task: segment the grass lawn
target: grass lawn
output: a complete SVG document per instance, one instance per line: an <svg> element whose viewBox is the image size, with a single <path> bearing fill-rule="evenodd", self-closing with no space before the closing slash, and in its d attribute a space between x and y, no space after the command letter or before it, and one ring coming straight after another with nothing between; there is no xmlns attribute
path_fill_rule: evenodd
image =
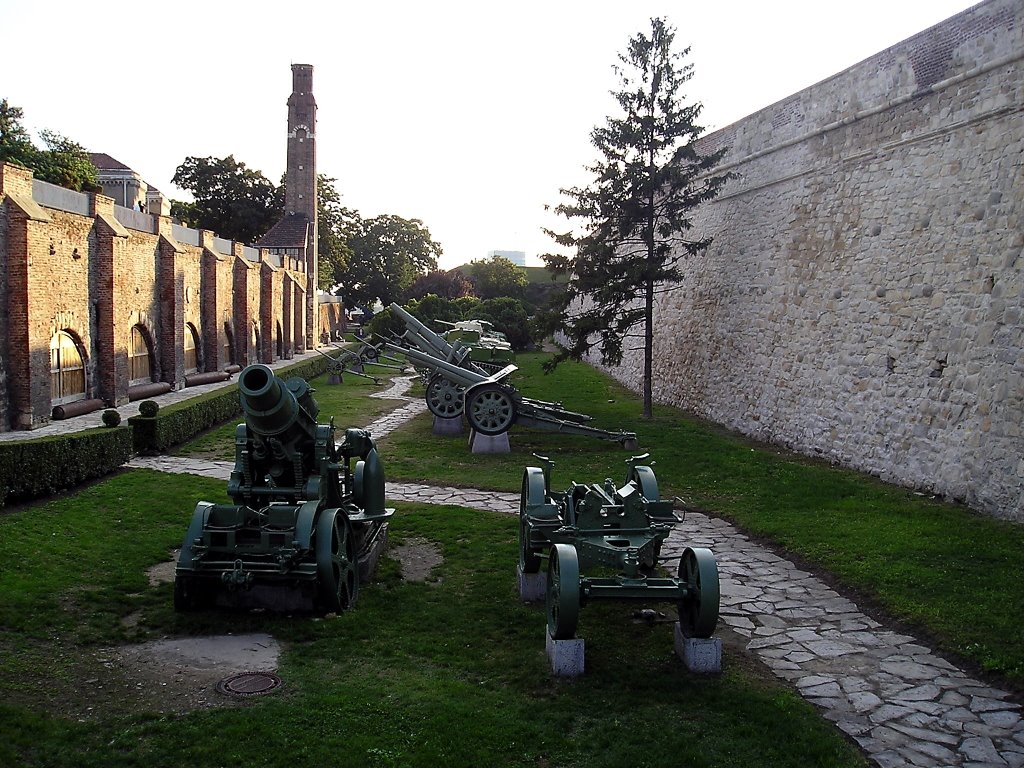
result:
<svg viewBox="0 0 1024 768"><path fill-rule="evenodd" d="M383 559L376 581L362 591L355 610L331 619L217 612L174 614L170 584L150 586L145 572L179 546L196 500L225 500L222 482L135 469L68 496L0 514L0 766L438 766L862 766L863 758L803 700L737 649L727 651L722 676L690 676L673 656L670 625L632 622L633 607L600 603L584 611L581 630L587 638L588 675L572 682L550 677L543 651L544 609L518 602L512 573L517 555L515 518L449 507L402 505L390 528L394 543L424 538L440 549L444 559L426 582L404 582L395 561ZM164 637L266 631L286 645L279 672L286 685L274 695L178 715L160 715L159 700L105 666L108 646Z"/></svg>
<svg viewBox="0 0 1024 768"><path fill-rule="evenodd" d="M939 648L969 659L1020 691L1024 689L1024 635L1019 626L1024 609L1024 526L1001 522L959 506L926 498L857 473L750 441L666 407L656 407L653 420L643 421L638 398L599 372L580 364L565 364L546 377L540 370L543 354L519 355L515 382L526 396L563 402L568 409L593 414L595 427L637 431L642 451L650 451L663 496L680 495L686 502L728 519L833 575L841 585L932 638ZM540 453L555 460L553 487L562 490L570 481L597 482L609 476L621 482L628 453L613 443L518 428L511 430L511 455L475 456L468 453L464 440L432 437L429 413L386 439L381 446L389 479L467 486L518 492L524 466L537 463L531 454Z"/></svg>

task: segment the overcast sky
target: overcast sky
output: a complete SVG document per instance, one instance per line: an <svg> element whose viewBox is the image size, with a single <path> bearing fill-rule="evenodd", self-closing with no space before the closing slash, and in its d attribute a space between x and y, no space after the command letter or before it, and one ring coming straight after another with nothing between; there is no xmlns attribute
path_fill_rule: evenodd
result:
<svg viewBox="0 0 1024 768"><path fill-rule="evenodd" d="M0 96L24 110L27 129L49 128L127 164L172 198L188 198L169 181L186 156L233 156L278 183L285 168L286 101L291 89L291 63L312 63L318 112L318 171L335 178L344 203L367 217L386 213L421 219L444 249L442 266L455 266L497 249L526 251L529 259L554 247L539 228L562 223L543 212L543 205L559 203L558 188L587 182L581 167L594 159L588 133L615 109L608 91L616 85L611 68L632 35L648 30L651 16L665 16L678 30L677 43L690 46L696 73L687 90L688 100L703 103L702 124L709 130L724 127L973 5L963 0L861 0L841 3L822 0L720 0L716 3L660 0L517 0L505 3L444 0L377 0L289 3L178 0L97 5L76 0L0 0L0 24L5 40Z"/></svg>

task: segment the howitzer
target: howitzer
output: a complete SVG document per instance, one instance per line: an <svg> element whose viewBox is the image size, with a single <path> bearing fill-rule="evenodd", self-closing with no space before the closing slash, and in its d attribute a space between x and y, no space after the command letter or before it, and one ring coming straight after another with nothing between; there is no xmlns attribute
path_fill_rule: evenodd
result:
<svg viewBox="0 0 1024 768"><path fill-rule="evenodd" d="M515 424L568 434L589 436L618 442L630 450L637 448L636 433L624 431L609 431L587 425L592 416L567 410L562 404L525 397L505 379L518 369L515 365L507 365L497 371L488 371L471 360L469 348L457 341L450 343L428 329L417 319L396 304L391 304L391 310L406 322L406 331L398 341L403 343L385 342L385 348L404 355L416 368L425 372L427 407L434 415L443 418L454 418L465 414L470 426L482 435L497 435L505 433Z"/></svg>
<svg viewBox="0 0 1024 768"><path fill-rule="evenodd" d="M592 600L675 601L682 631L688 637L709 638L717 623L720 599L718 570L714 557L708 548L687 547L680 559L676 577L659 577L654 570L660 560L661 546L678 520L672 510L672 502L660 499L657 480L644 455L631 458L625 484L618 489L610 478L602 484L585 485L572 482L566 492L550 492L551 460L538 456L545 467L528 467L524 473L521 496L519 538L519 568L524 573L537 573L546 554L548 563L546 603L549 633L553 639L567 639L575 636L580 608ZM617 575L584 575L589 568L616 571Z"/></svg>
<svg viewBox="0 0 1024 768"><path fill-rule="evenodd" d="M394 512L384 506L384 470L370 435L362 429L347 429L341 446L335 445L335 425L317 423L319 409L308 383L298 377L283 381L264 365L250 365L239 375L239 390L245 421L235 429L235 465L226 488L233 504L198 503L180 551L175 577L175 608L182 611L214 605L337 612L353 607L361 583L367 581L386 540L387 520Z"/></svg>

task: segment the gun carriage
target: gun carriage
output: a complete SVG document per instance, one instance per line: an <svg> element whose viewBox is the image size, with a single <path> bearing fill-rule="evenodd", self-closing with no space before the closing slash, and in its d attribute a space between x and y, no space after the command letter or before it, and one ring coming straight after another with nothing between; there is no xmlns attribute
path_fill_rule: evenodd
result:
<svg viewBox="0 0 1024 768"><path fill-rule="evenodd" d="M675 578L658 576L655 567L660 561L661 546L677 522L670 500L660 499L657 481L646 454L631 458L625 484L618 489L610 478L599 484L586 485L572 482L565 492L550 491L551 460L538 456L544 468L528 467L524 473L521 496L519 536L519 567L523 573L538 573L546 556L548 564L546 602L548 629L552 639L567 639L575 636L580 609L589 602L599 600L675 601L682 631L687 637L710 638L717 623L720 599L718 569L710 549L689 546L683 551ZM586 574L597 570L600 575Z"/></svg>
<svg viewBox="0 0 1024 768"><path fill-rule="evenodd" d="M618 442L630 450L637 447L636 433L623 431L614 432L589 426L592 416L567 410L560 402L551 402L525 397L505 379L519 369L512 363L495 372L488 372L470 358L470 348L457 341L450 343L424 325L416 318L395 303L390 309L406 323L406 332L395 342L385 342L385 348L404 355L418 369L422 371L426 380L426 403L432 414L444 418L454 418L464 414L473 430L484 435L497 435L505 433L515 424L569 434L582 435Z"/></svg>
<svg viewBox="0 0 1024 768"><path fill-rule="evenodd" d="M239 375L239 390L245 421L235 429L235 465L226 488L233 504L198 503L184 539L175 572L175 608L182 611L217 605L292 610L344 611L355 603L361 583L367 581L386 540L387 520L394 512L384 506L384 470L369 432L348 428L340 446L335 443L335 425L316 423L319 409L308 383L300 378L281 380L265 365L250 365Z"/></svg>

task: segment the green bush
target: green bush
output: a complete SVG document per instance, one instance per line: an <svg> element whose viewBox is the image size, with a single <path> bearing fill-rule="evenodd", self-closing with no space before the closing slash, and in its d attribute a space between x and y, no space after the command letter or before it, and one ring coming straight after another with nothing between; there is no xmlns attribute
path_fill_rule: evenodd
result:
<svg viewBox="0 0 1024 768"><path fill-rule="evenodd" d="M77 433L16 442L0 443L0 502L21 501L52 494L113 472L122 466L132 456L132 433L126 429L105 429L101 428Z"/></svg>
<svg viewBox="0 0 1024 768"><path fill-rule="evenodd" d="M101 418L103 425L107 427L117 427L121 422L121 414L115 409L107 409L103 411Z"/></svg>
<svg viewBox="0 0 1024 768"><path fill-rule="evenodd" d="M481 302L471 313L471 319L477 319L486 320L492 323L495 330L504 334L514 349L520 352L532 343L528 312L524 304L521 300L506 297L489 299Z"/></svg>
<svg viewBox="0 0 1024 768"><path fill-rule="evenodd" d="M151 418L156 416L159 410L159 404L152 400L145 400L139 404L139 414L142 416Z"/></svg>

